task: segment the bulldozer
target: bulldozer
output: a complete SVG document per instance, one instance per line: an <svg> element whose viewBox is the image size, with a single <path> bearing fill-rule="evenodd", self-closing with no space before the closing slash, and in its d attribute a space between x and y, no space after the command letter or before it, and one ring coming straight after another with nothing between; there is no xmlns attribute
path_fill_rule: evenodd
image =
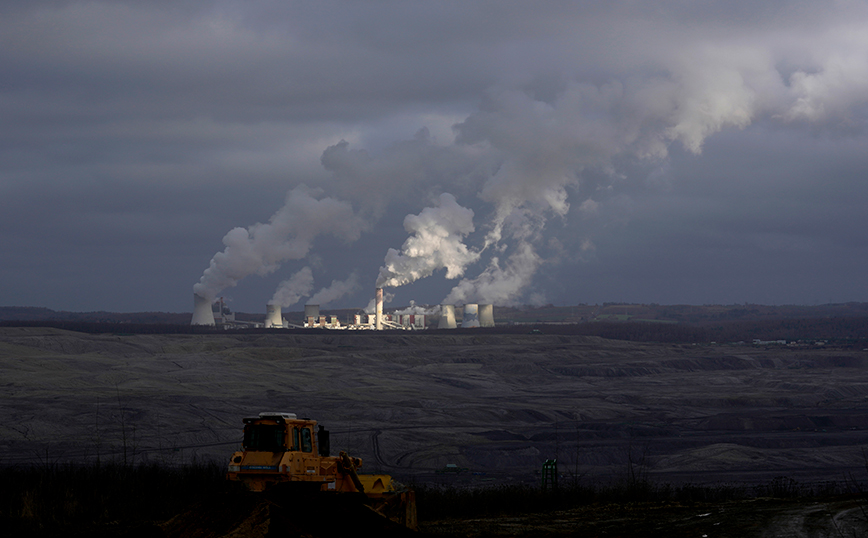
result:
<svg viewBox="0 0 868 538"><path fill-rule="evenodd" d="M414 530L417 526L415 496L413 490L402 485L385 474L365 474L357 472L362 466L362 460L341 451L338 456L330 456L329 432L309 418L298 418L295 413L263 412L257 417L243 419L244 429L242 448L231 456L228 468L227 479L244 483L250 491L259 492L279 490L300 495L327 495L354 494L364 500L365 504L384 517Z"/></svg>

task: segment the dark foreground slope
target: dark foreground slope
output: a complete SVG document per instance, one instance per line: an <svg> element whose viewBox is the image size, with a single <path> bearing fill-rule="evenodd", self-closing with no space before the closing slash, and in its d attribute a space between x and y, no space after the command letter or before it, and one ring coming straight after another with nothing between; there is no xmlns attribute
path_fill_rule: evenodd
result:
<svg viewBox="0 0 868 538"><path fill-rule="evenodd" d="M139 466L95 465L88 466L60 466L17 468L0 468L0 533L7 537L53 537L57 536L152 537L171 538L232 536L257 538L285 536L306 536L324 538L350 536L362 529L381 537L399 537L411 534L409 530L378 515L366 505L364 497L354 495L294 494L281 490L252 494L239 484L224 481L222 468L212 465L165 468L153 465Z"/></svg>
<svg viewBox="0 0 868 538"><path fill-rule="evenodd" d="M248 492L237 483L224 482L221 468L212 465L185 467L95 465L0 470L0 530L3 536L39 538L67 537L140 538L232 538L298 537L325 538L352 536L404 537L418 535L377 515L354 495L296 494L282 490L259 493ZM453 536L632 536L691 537L702 536L761 537L772 536L864 536L868 530L868 496L859 492L841 495L841 491L857 487L853 482L841 484L837 493L778 480L752 490L720 486L698 487L673 487L645 482L596 487L588 483L545 493L534 487L513 486L464 489L423 486L418 489L420 536L442 537Z"/></svg>
<svg viewBox="0 0 868 538"><path fill-rule="evenodd" d="M459 536L492 537L521 536L527 538L568 536L578 538L618 537L643 538L691 538L704 536L722 538L812 537L850 537L865 536L868 531L864 500L850 499L834 499L786 500L765 498L715 503L646 502L623 504L594 504L550 512L509 514L490 517L432 522L424 526L424 531L431 536Z"/></svg>

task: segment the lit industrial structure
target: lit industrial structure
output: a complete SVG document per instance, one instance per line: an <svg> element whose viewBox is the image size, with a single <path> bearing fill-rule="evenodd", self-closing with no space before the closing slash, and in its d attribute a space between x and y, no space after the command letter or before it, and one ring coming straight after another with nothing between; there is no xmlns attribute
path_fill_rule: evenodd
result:
<svg viewBox="0 0 868 538"><path fill-rule="evenodd" d="M455 309L454 305L441 304L440 319L438 325L438 329L454 329L457 327L455 315Z"/></svg>
<svg viewBox="0 0 868 538"><path fill-rule="evenodd" d="M455 305L441 304L439 310L439 316L434 312L412 306L406 310L389 313L383 313L384 294L382 288L375 288L374 314L355 313L343 325L335 315L320 315L320 305L310 304L305 305L301 324L295 324L284 319L281 304L267 303L264 322L250 321L236 321L235 316L226 306L221 298L214 302L194 293L194 307L191 325L209 326L227 329L244 327L278 329L301 328L313 328L355 330L423 330L428 329L433 316L438 329L457 329ZM461 328L494 327L493 305L469 303L463 306Z"/></svg>
<svg viewBox="0 0 868 538"><path fill-rule="evenodd" d="M377 331L383 330L383 303L384 299L383 294L383 289L379 287L375 289L375 327Z"/></svg>
<svg viewBox="0 0 868 538"><path fill-rule="evenodd" d="M281 305L269 303L266 307L266 316L264 324L265 328L284 328L284 322L282 316L282 310Z"/></svg>
<svg viewBox="0 0 868 538"><path fill-rule="evenodd" d="M469 303L464 305L463 318L461 328L476 328L480 327L479 318L478 316L479 304Z"/></svg>

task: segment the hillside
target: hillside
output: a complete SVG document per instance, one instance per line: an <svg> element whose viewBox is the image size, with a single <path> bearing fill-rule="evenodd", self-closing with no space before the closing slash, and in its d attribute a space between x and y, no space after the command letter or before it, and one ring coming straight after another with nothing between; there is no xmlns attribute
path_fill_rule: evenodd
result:
<svg viewBox="0 0 868 538"><path fill-rule="evenodd" d="M534 481L544 459L557 457L565 476L609 479L623 473L632 461L650 476L669 481L762 481L782 475L809 481L833 479L864 468L861 447L868 443L868 352L849 349L674 345L617 341L585 336L522 334L295 334L289 331L267 334L144 335L82 334L47 328L0 328L0 360L4 373L0 458L9 464L102 459L168 463L225 458L239 443L241 418L266 410L290 411L315 418L332 431L333 450L345 449L365 459L365 467L419 480L482 481ZM436 473L452 463L471 472L450 477Z"/></svg>

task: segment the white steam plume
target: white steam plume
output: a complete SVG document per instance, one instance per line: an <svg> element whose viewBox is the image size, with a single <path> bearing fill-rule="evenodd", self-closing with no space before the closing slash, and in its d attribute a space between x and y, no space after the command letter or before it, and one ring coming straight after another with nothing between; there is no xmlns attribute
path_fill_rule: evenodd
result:
<svg viewBox="0 0 868 538"><path fill-rule="evenodd" d="M349 143L343 140L325 149L321 157L321 165L332 174L329 183L334 191L353 201L360 213L371 216L374 220L382 216L389 204L396 200L418 200L425 197L432 186L454 178L463 178L477 174L482 177L488 174L483 170L493 166L474 149L463 146L437 144L426 127L422 127L411 139L398 141L379 154L373 155L362 149L351 149ZM476 194L476 187L470 187L468 195Z"/></svg>
<svg viewBox="0 0 868 538"><path fill-rule="evenodd" d="M363 310L367 314L374 314L376 311L376 298L372 298ZM383 297L383 303L391 303L395 297L394 293L391 293L384 290Z"/></svg>
<svg viewBox="0 0 868 538"><path fill-rule="evenodd" d="M288 307L298 302L301 298L309 295L313 289L313 277L311 269L306 266L300 270L288 279L281 282L269 304L277 304L284 308Z"/></svg>
<svg viewBox="0 0 868 538"><path fill-rule="evenodd" d="M285 205L272 216L267 224L257 223L245 229L240 227L231 230L222 238L226 249L215 254L199 281L194 287L194 292L207 299L212 299L225 288L234 286L242 279L252 274L263 276L272 273L286 260L301 259L307 255L316 236L323 234L330 234L347 241L358 240L364 224L354 213L350 204L330 197L317 199L318 192L299 185L287 194Z"/></svg>
<svg viewBox="0 0 868 538"><path fill-rule="evenodd" d="M474 231L473 218L473 211L458 204L454 196L448 193L440 194L436 207L429 207L422 210L419 215L407 215L404 221L404 229L413 235L406 240L400 252L390 248L387 253L376 283L376 287L395 287L404 285L429 276L437 269L446 268L446 278L453 279L463 275L466 267L479 258L479 253L470 250L462 241L463 237Z"/></svg>
<svg viewBox="0 0 868 538"><path fill-rule="evenodd" d="M787 110L775 105L784 87L768 56L737 47L722 48L698 47L669 61L664 67L668 74L595 85L572 82L550 100L539 100L527 91L505 89L489 92L484 106L456 127L456 142L498 155L500 164L482 185L479 197L495 207L485 240L485 247L496 246L496 251L513 250L503 266L496 257L477 278L463 280L445 299L446 303L473 301L512 304L518 302L541 262L533 247L552 216L565 217L571 209L570 196L580 185L582 174L589 170L601 171L614 181L621 179L616 170L619 158L627 157L654 162L666 158L670 143L677 141L690 151L699 155L706 137L726 127L747 127L760 109Z"/></svg>
<svg viewBox="0 0 868 538"><path fill-rule="evenodd" d="M440 310L440 305L428 306L417 305L412 299L409 305L406 309L397 310L393 313L400 315L432 315L439 314Z"/></svg>
<svg viewBox="0 0 868 538"><path fill-rule="evenodd" d="M341 281L337 280L333 280L329 286L322 289L308 299L308 304L326 305L360 288L358 274L354 272L345 280Z"/></svg>
<svg viewBox="0 0 868 538"><path fill-rule="evenodd" d="M524 290L531 284L533 276L540 265L542 261L528 241L520 241L515 251L508 258L503 266L498 258L494 257L487 268L474 279L464 279L457 284L441 303L445 304L487 303L505 306L520 304Z"/></svg>
<svg viewBox="0 0 868 538"><path fill-rule="evenodd" d="M373 157L342 144L327 149L322 161L344 188L364 189L370 183L385 187L368 190L383 204L388 196L403 197L416 185L436 183L465 197L474 192L493 208L482 251L469 250L461 243L468 232L446 233L458 242L432 246L424 240L438 236L412 236L400 251L390 249L378 280L379 285L398 286L429 275L440 267L447 267L447 277L459 276L485 251L499 253L476 278L468 277L455 288L447 301L518 302L540 264L534 247L552 216L563 218L589 199L576 197L583 178L593 171L598 182L608 177L613 184L624 180L620 163L642 161L658 167L674 142L698 156L707 138L725 129L744 129L759 118L783 123L810 121L830 125L845 124L850 110L868 101L868 43L863 32L851 32L814 42L809 63L795 63L781 49L762 40L692 39L689 46L652 53L648 70L633 77L613 77L601 85L565 79L558 93L536 93L532 90L497 86L485 96L482 107L455 126L456 143L438 148L423 130L414 139L395 144L383 156ZM467 257L453 262L436 258L457 243Z"/></svg>
<svg viewBox="0 0 868 538"><path fill-rule="evenodd" d="M324 150L321 163L332 176L327 185L353 201L359 211L376 218L385 213L390 203L408 201L437 185L465 200L476 194L488 206L484 213L475 205L476 215L487 215L485 245L478 252L463 243L473 230L473 211L454 204L468 215L467 226L456 225L456 219L447 220L443 229L435 217L449 202L407 217L404 224L411 236L400 250L389 250L377 281L382 286L400 286L445 268L447 278L467 277L454 288L447 302L471 301L516 303L542 263L535 250L550 218L565 218L574 207L593 207L582 181L592 170L600 192L606 192L605 177L614 184L624 180L622 164L636 165L637 159L658 167L675 143L699 155L707 138L725 129L744 128L760 118L784 126L809 122L834 129L863 119L855 112L868 101L868 44L862 23L857 20L845 30L817 34L803 44L804 52L792 57L789 44L769 34L697 35L689 31L675 48L655 41L642 51L644 69L629 77L615 67L605 84L592 84L563 78L549 91L536 91L532 84L519 88L499 84L484 97L482 106L455 126L455 143L441 146L422 128L413 139L399 141L376 156L342 142ZM250 273L267 274L288 257L259 247L258 230L236 228L225 237L226 250L216 256L195 290L210 298ZM307 251L314 236L330 224L341 227L352 219L329 217L307 227L312 235L285 234L294 251ZM466 271L485 251L495 256L475 278ZM599 214L607 212L605 200L597 204ZM354 215L347 205L346 217Z"/></svg>

